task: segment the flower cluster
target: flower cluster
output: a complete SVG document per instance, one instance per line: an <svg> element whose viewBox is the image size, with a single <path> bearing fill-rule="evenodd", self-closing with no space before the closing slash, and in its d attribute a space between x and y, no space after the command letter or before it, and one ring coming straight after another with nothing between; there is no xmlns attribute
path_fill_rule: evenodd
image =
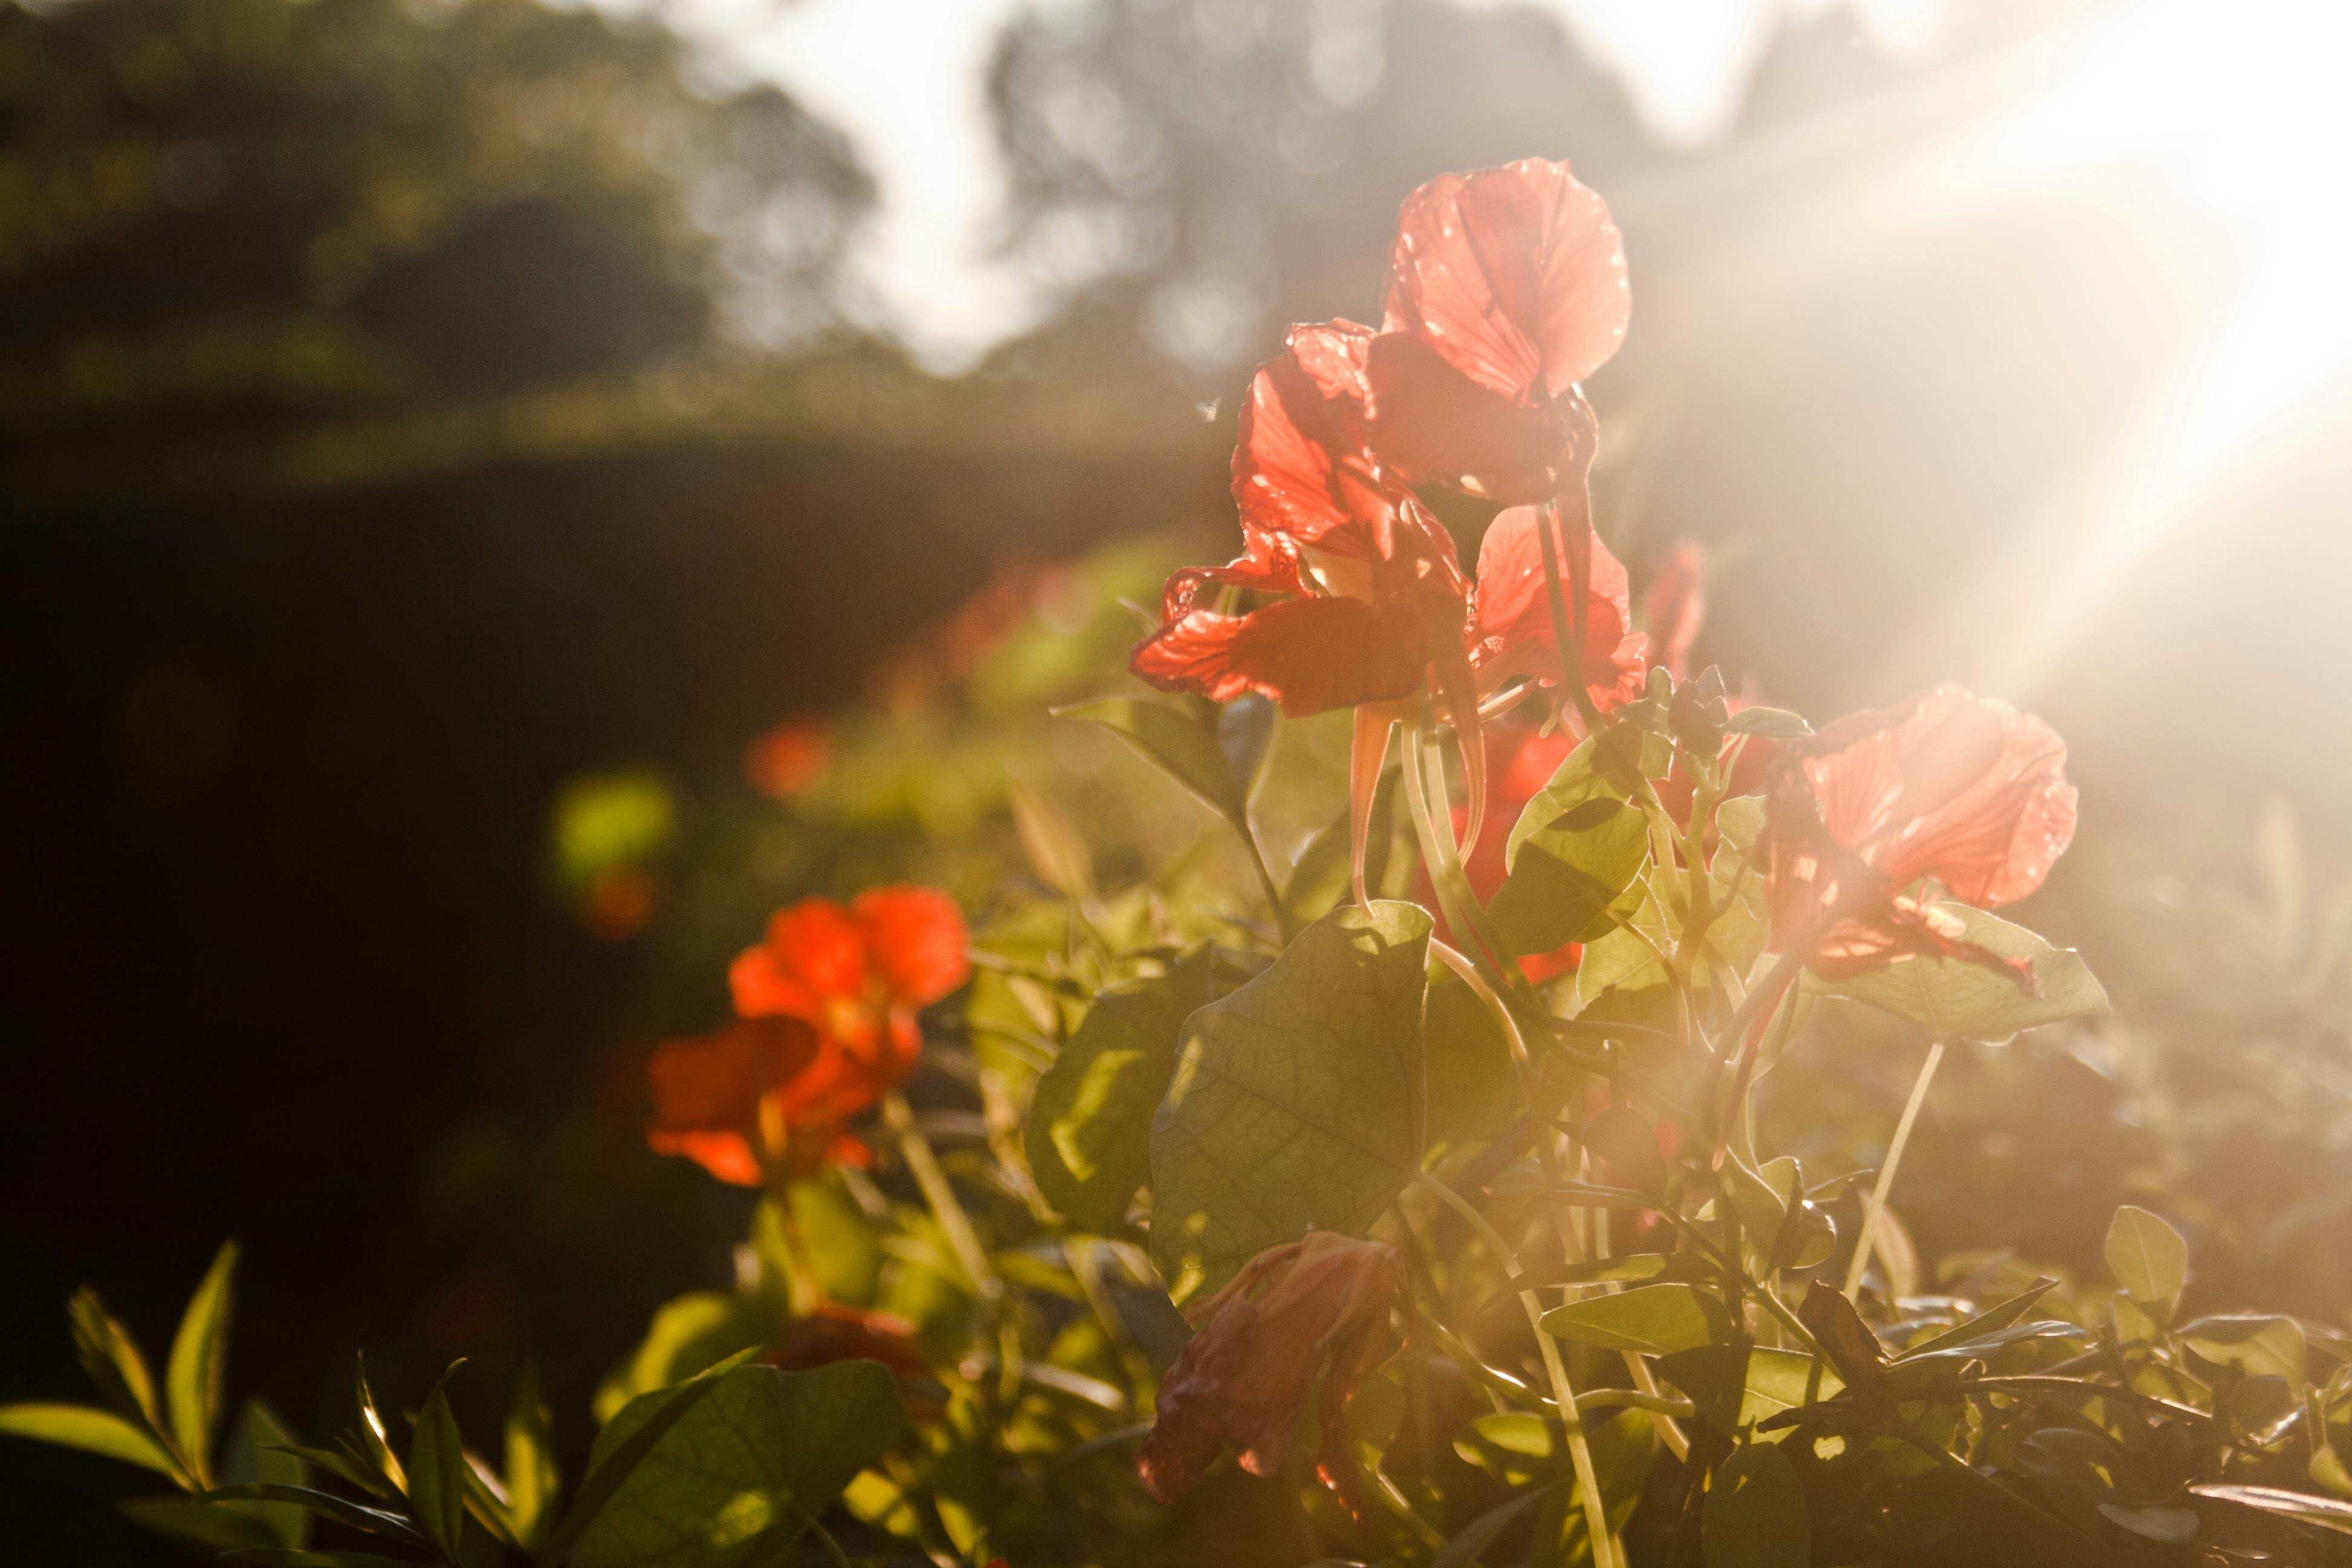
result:
<svg viewBox="0 0 2352 1568"><path fill-rule="evenodd" d="M922 1045L916 1012L959 988L970 973L964 921L953 900L935 889L892 887L867 890L846 905L814 897L775 913L763 941L740 954L729 972L738 1021L710 1036L669 1041L655 1053L648 1068L656 1107L647 1139L656 1152L689 1156L723 1181L756 1186L769 1169L803 1173L830 1159L864 1165L869 1153L848 1128L849 1119L875 1105L912 1070Z"/></svg>

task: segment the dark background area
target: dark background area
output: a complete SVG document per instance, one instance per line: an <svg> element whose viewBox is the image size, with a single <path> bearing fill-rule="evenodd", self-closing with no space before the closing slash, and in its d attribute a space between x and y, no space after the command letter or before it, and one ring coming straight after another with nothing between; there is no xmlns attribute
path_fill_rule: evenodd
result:
<svg viewBox="0 0 2352 1568"><path fill-rule="evenodd" d="M1267 5L1246 48L1211 48L1144 4L1100 7L1098 26L1015 29L992 78L1017 196L1009 248L1078 207L1109 226L1117 262L970 378L935 383L843 322L842 237L872 198L851 148L771 91L713 99L677 86L679 50L656 32L482 0L430 26L379 0L90 0L0 18L0 149L26 176L0 204L0 572L16 590L6 637L8 1030L0 1164L11 1264L0 1299L0 1398L80 1396L61 1303L91 1281L156 1353L221 1237L247 1245L231 1376L306 1426L341 1419L351 1347L365 1345L395 1404L450 1354L542 1361L569 1440L584 1447L586 1394L662 1298L723 1275L741 1199L641 1150L630 1095L646 1043L640 951L586 932L550 881L550 802L582 770L638 763L723 795L746 740L782 717L853 699L863 675L1013 558L1054 558L1123 534L1185 530L1223 549L1231 401L1286 320L1370 313L1396 199L1431 173L1531 153L1565 156L1616 205L1633 262L1636 329L1593 391L1612 432L1601 500L1636 574L1678 536L1719 547L1708 652L1818 716L1951 676L2039 706L2070 738L2095 831L2234 865L2263 797L2286 796L2331 853L2343 838L2347 454L2316 441L2222 493L2118 583L2042 667L2018 668L2019 614L2092 525L2048 500L2158 375L2228 248L2152 245L2160 213L2062 191L1872 231L1905 157L1975 101L1956 89L2021 26L1999 5L1936 64L1885 61L1837 14L1779 37L1732 135L1698 153L1661 148L1547 19L1399 0L1379 13L1387 68L1355 99L1318 97L1307 8ZM90 1459L12 1442L0 1458L0 1506L27 1562L172 1560L99 1505L142 1483ZM1207 292L1232 319L1223 353L1169 353L1167 301ZM686 192L718 172L748 214L789 185L796 225L690 217ZM1047 110L1074 82L1122 106L1090 132ZM2301 423L2343 427L2341 383ZM633 144L599 114L666 127Z"/></svg>

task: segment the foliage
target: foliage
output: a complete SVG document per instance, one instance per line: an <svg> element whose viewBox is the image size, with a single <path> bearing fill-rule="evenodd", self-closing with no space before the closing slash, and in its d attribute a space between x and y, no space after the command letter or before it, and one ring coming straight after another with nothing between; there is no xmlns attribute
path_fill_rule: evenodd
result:
<svg viewBox="0 0 2352 1568"><path fill-rule="evenodd" d="M159 1381L130 1331L86 1290L69 1315L99 1404L0 1406L0 1429L143 1467L178 1492L129 1505L137 1521L212 1553L282 1565L1258 1563L1700 1564L2352 1563L2352 1337L2321 1316L2226 1310L2204 1239L2248 1234L2259 1209L2180 1228L2162 1197L2103 1212L2096 1247L2038 1266L2017 1249L1924 1252L1895 1184L1930 1091L2095 1047L2109 994L2082 956L1989 911L2035 893L2075 829L2063 747L2039 721L1948 687L1826 726L1734 701L1719 672L1679 668L1687 602L1633 605L1583 500L1593 423L1574 386L1615 342L1571 306L1622 317L1607 212L1559 166L1533 162L1437 182L1410 201L1383 328L1303 328L1253 386L1236 466L1245 554L1171 575L1139 668L1157 685L1071 706L1124 640L1107 584L1165 563L1104 560L984 603L893 674L888 714L767 737L751 761L790 859L712 922L736 1017L652 1055L648 1142L757 1193L733 1281L667 1302L594 1401L601 1430L568 1497L535 1378L518 1380L498 1465L467 1443L445 1372L404 1421L357 1374L349 1430L307 1445L251 1403L220 1446L233 1248L195 1289ZM2273 848L2273 968L2246 973L2297 1002L2279 1047L2309 1050L2341 1002L2341 900L2314 921ZM576 891L673 852L668 795L570 801L561 843ZM1428 460L1422 479L1499 502L1473 575L1402 474ZM1849 1101L1811 1089L1893 1058L1908 1094L1885 1145ZM1537 784L1507 764L1554 736L1575 742ZM1506 845L1485 889L1471 870L1482 834ZM2184 1140L2200 1173L2223 1145Z"/></svg>

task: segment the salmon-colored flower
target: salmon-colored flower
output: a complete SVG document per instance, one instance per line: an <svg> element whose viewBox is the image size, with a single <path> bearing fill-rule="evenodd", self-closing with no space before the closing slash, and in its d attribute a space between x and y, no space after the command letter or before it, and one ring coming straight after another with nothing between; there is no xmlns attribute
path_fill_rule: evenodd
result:
<svg viewBox="0 0 2352 1568"><path fill-rule="evenodd" d="M1212 1461L1226 1447L1238 1449L1243 1468L1259 1477L1278 1473L1295 1421L1320 1374L1317 1407L1321 1436L1317 1463L1318 1477L1360 1515L1362 1509L1361 1478L1346 1450L1343 1418L1351 1394L1391 1350L1391 1308L1411 1304L1402 1256L1393 1246L1316 1231L1301 1240L1260 1252L1224 1288L1187 1311L1201 1326L1160 1385L1156 1426L1137 1457L1144 1489L1161 1502L1172 1502L1192 1489Z"/></svg>
<svg viewBox="0 0 2352 1568"><path fill-rule="evenodd" d="M647 1064L655 1107L646 1139L656 1152L692 1158L721 1182L758 1186L772 1165L803 1173L829 1160L862 1164L869 1159L864 1145L845 1131L845 1118L866 1104L864 1079L810 1025L795 1017L772 1016L737 1022L709 1036L665 1042Z"/></svg>
<svg viewBox="0 0 2352 1568"><path fill-rule="evenodd" d="M1776 942L1784 949L1819 940L1809 964L1832 979L1880 968L1905 953L1939 953L2004 968L2031 988L2032 971L1964 942L1937 921L1929 902L1934 895L1991 910L2036 891L2074 834L2078 795L2064 775L2065 747L2042 720L1951 686L1939 686L1889 710L1854 714L1782 751L1767 800L1768 895ZM1816 929L1832 912L1840 916L1824 935Z"/></svg>
<svg viewBox="0 0 2352 1568"><path fill-rule="evenodd" d="M1372 444L1385 463L1413 483L1438 482L1505 502L1542 502L1580 485L1594 451L1595 423L1576 385L1614 353L1625 331L1630 305L1622 241L1602 198L1573 179L1566 163L1526 159L1499 167L1438 177L1412 193L1402 205L1384 305L1383 329L1366 352Z"/></svg>
<svg viewBox="0 0 2352 1568"><path fill-rule="evenodd" d="M1580 542L1590 549L1585 634L1580 670L1596 708L1603 711L1641 696L1648 665L1646 637L1631 629L1629 583L1625 569L1596 534L1566 527L1555 508L1528 506L1507 509L1494 518L1482 544L1478 565L1476 612L1477 667L1481 689L1491 689L1514 675L1530 677L1546 685L1558 685L1562 672L1538 529L1549 525L1557 560L1567 563L1571 546ZM1563 608L1573 606L1567 595L1570 574L1563 566Z"/></svg>
<svg viewBox="0 0 2352 1568"><path fill-rule="evenodd" d="M839 1053L844 1085L855 1110L872 1104L912 1070L921 1043L916 1012L959 988L970 975L965 924L953 900L938 889L897 885L862 892L847 906L814 897L774 914L763 941L739 955L729 971L736 1008L744 1018L792 1017L812 1025L826 1051Z"/></svg>

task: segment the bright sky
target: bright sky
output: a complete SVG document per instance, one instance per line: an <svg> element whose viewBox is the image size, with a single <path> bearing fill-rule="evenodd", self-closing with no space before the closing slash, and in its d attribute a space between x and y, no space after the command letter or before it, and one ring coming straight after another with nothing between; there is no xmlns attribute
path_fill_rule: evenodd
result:
<svg viewBox="0 0 2352 1568"><path fill-rule="evenodd" d="M753 78L777 81L806 108L847 132L880 186L880 208L858 244L857 263L869 290L866 324L897 335L927 364L952 371L1031 324L1053 305L1029 277L991 256L1007 190L986 101L985 71L997 38L1013 16L1040 5L1084 5L1082 0L594 0L614 12L660 7L677 26ZM1519 3L1556 14L1587 53L1619 74L1651 129L1665 141L1694 144L1722 132L1735 115L1748 81L1777 27L1846 5L1880 46L1904 54L1932 47L1946 0L1456 0L1474 9Z"/></svg>

